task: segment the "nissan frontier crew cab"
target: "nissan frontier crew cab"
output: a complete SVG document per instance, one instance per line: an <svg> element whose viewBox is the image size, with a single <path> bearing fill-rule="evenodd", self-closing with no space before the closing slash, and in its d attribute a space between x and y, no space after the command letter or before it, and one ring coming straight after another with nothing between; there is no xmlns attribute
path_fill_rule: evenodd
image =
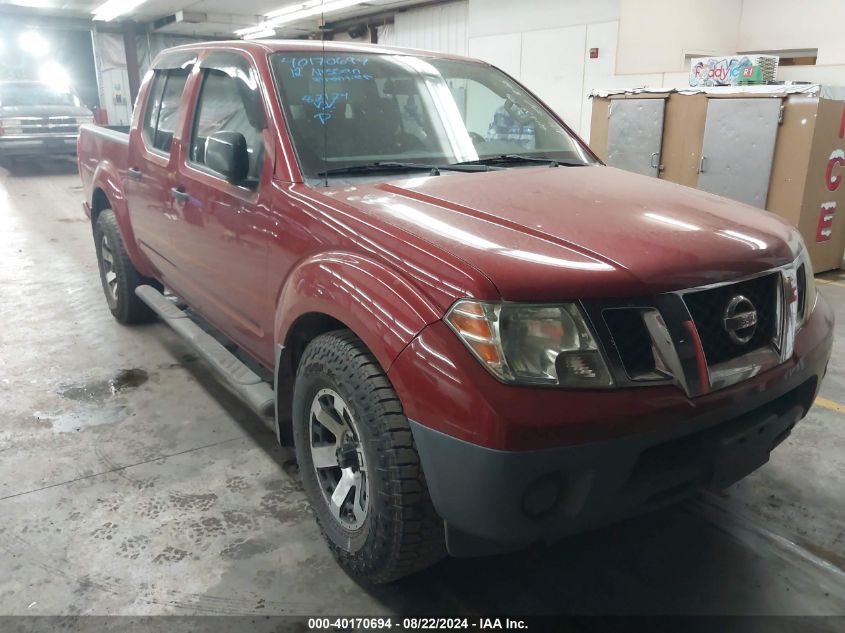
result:
<svg viewBox="0 0 845 633"><path fill-rule="evenodd" d="M106 301L117 321L130 325L158 316L180 333L252 408L274 422L279 439L294 444L302 482L328 546L351 575L373 582L390 581L428 566L443 557L496 553L556 539L680 499L701 487L724 488L762 465L812 405L831 354L833 313L815 289L809 258L798 232L773 215L710 194L606 167L558 116L519 83L490 65L461 57L335 42L253 41L190 45L162 52L143 81L129 134L83 126L77 154ZM209 323L243 351L244 364L196 323Z"/></svg>

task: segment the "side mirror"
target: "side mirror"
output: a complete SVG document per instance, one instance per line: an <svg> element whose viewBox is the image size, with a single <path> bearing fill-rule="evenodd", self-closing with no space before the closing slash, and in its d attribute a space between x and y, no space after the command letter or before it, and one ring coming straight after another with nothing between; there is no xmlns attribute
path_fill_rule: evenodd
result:
<svg viewBox="0 0 845 633"><path fill-rule="evenodd" d="M220 174L228 181L235 184L241 183L247 178L249 171L249 155L244 135L238 132L228 131L219 131L207 137L205 151L205 165L210 169Z"/></svg>

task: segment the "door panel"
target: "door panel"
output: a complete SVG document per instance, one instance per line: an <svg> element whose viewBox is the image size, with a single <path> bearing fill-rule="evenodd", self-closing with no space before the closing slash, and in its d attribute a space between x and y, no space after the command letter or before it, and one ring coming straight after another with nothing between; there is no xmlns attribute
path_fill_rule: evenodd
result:
<svg viewBox="0 0 845 633"><path fill-rule="evenodd" d="M267 203L270 179L272 174L271 161L265 160L268 133L264 120L264 110L260 96L246 79L254 71L245 58L235 53L216 53L201 61L202 74L193 115L182 143L182 155L173 187L178 191L170 192L172 213L176 220L173 233L179 287L184 289L185 300L240 345L259 358L273 358L272 299L266 292L267 260L268 245L274 230ZM236 183L228 182L205 165L205 143L208 136L221 131L238 132L244 135L249 153L250 168L246 180Z"/></svg>
<svg viewBox="0 0 845 633"><path fill-rule="evenodd" d="M658 176L662 142L665 105L665 100L661 98L642 99L616 99L611 102L610 109L608 133L608 165L636 173L654 177Z"/></svg>
<svg viewBox="0 0 845 633"><path fill-rule="evenodd" d="M172 171L170 151L173 137L180 114L181 100L189 70L185 69L157 70L149 90L141 127L133 132L133 137L130 143L129 164L125 187L131 220L140 247L153 265L164 276L168 276L172 269L171 255L172 247L171 234L173 217L169 212L170 202L169 189Z"/></svg>
<svg viewBox="0 0 845 633"><path fill-rule="evenodd" d="M765 208L766 204L781 104L781 98L734 98L714 99L710 98L708 104L698 184L699 189L727 197L760 208Z"/></svg>
<svg viewBox="0 0 845 633"><path fill-rule="evenodd" d="M171 205L178 224L178 247L174 252L177 268L173 282L187 302L239 344L258 356L264 357L264 345L273 333L266 320L274 312L266 294L266 265L269 229L269 215L257 196L231 191L215 178L189 168L180 172L178 189L188 195L186 200L173 199Z"/></svg>

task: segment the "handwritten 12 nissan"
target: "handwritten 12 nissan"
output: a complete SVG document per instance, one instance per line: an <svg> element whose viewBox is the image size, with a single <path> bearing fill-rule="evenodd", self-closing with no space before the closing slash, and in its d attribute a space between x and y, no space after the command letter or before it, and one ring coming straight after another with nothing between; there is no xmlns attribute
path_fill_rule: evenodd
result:
<svg viewBox="0 0 845 633"><path fill-rule="evenodd" d="M555 539L682 498L702 486L723 488L762 465L812 405L831 354L833 314L815 288L808 256L797 231L770 214L713 195L605 167L553 112L517 82L485 63L453 56L335 43L263 41L214 43L169 49L159 56L142 84L129 135L85 125L78 142L79 165L108 307L120 323L137 323L159 314L192 342L259 411L274 410L279 438L294 441L302 483L328 545L347 571L370 582L386 582L421 569L444 557L495 553ZM273 374L273 392L239 361L203 338L176 305L160 294L166 288Z"/></svg>

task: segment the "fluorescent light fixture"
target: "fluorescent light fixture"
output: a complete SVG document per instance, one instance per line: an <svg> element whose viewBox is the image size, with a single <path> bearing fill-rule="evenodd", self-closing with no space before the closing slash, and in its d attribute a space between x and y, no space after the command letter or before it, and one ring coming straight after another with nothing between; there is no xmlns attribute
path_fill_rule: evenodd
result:
<svg viewBox="0 0 845 633"><path fill-rule="evenodd" d="M26 52L35 56L42 56L48 53L50 48L49 43L40 33L33 31L26 31L21 33L18 39L18 43L21 49Z"/></svg>
<svg viewBox="0 0 845 633"><path fill-rule="evenodd" d="M147 0L108 0L93 10L92 12L94 20L103 21L110 21L121 15L129 12L142 4Z"/></svg>
<svg viewBox="0 0 845 633"><path fill-rule="evenodd" d="M308 0L305 2L280 8L265 14L265 20L259 25L235 31L235 34L246 39L254 38L254 33L314 16L328 13L363 4L366 0Z"/></svg>
<svg viewBox="0 0 845 633"><path fill-rule="evenodd" d="M262 27L256 27L256 30L252 31L242 34L243 39L250 40L271 37L275 36L276 32L273 28L260 26Z"/></svg>

